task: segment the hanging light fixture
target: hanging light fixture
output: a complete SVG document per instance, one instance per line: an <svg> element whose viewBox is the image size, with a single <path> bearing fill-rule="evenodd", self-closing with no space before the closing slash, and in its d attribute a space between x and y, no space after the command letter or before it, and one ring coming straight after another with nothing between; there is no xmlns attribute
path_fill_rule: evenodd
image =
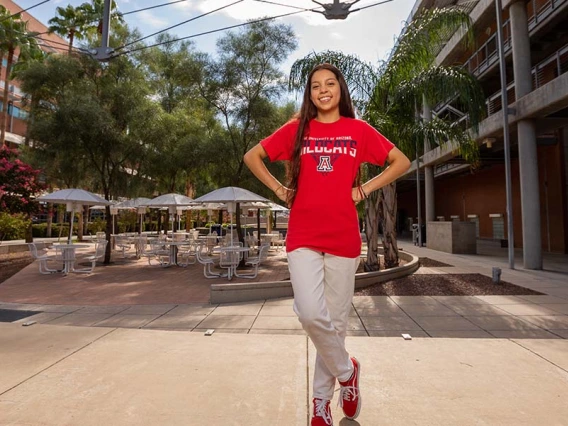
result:
<svg viewBox="0 0 568 426"><path fill-rule="evenodd" d="M314 10L314 12L318 12L323 14L328 20L335 19L346 19L350 12L350 7L361 0L355 0L351 2L341 2L338 0L333 0L333 3L327 4L321 3L315 0L311 1L323 7L325 9L322 12Z"/></svg>

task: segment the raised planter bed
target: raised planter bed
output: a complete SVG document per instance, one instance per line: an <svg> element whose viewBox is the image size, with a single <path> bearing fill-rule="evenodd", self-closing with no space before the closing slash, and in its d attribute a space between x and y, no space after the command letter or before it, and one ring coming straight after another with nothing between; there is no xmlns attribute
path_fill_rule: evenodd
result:
<svg viewBox="0 0 568 426"><path fill-rule="evenodd" d="M210 288L210 304L242 302L287 297L293 297L293 292L291 282L288 280L284 281L251 283L238 283L212 284ZM399 251L399 257L406 262L404 265L389 269L373 272L365 272L356 274L355 288L358 289L382 282L402 277L413 273L420 267L418 257L407 252Z"/></svg>

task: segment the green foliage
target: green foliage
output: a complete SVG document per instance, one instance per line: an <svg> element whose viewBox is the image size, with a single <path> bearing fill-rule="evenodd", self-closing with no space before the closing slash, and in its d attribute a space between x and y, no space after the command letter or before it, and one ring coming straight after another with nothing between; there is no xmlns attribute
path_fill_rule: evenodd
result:
<svg viewBox="0 0 568 426"><path fill-rule="evenodd" d="M143 138L148 118L154 115L155 108L149 99L143 75L124 57L118 58L107 66L85 56L79 58L61 57L52 57L22 73L22 88L37 101L34 110L34 118L29 127L30 136L35 140L36 161L45 165L50 182L63 182L68 186L76 186L87 181L91 189L102 192L107 198L123 189L125 181L139 179L136 170L143 160L146 150L140 142Z"/></svg>
<svg viewBox="0 0 568 426"><path fill-rule="evenodd" d="M106 221L100 218L97 218L93 221L88 223L87 232L88 233L92 235L96 235L97 232L102 232L106 230Z"/></svg>
<svg viewBox="0 0 568 426"><path fill-rule="evenodd" d="M63 224L56 223L52 223L52 237L56 237L59 236L63 237L67 237L69 233L69 223L61 223ZM32 224L32 234L34 238L43 238L47 237L47 223L41 223L37 224ZM73 229L76 235L78 228L78 224L74 222Z"/></svg>
<svg viewBox="0 0 568 426"><path fill-rule="evenodd" d="M243 161L244 154L255 144L282 124L275 103L284 90L284 77L278 67L297 46L296 37L289 26L268 21L249 25L238 32L229 32L217 41L217 58L201 55L200 94L220 115L224 128L220 131L216 131L208 158L211 164L210 172L213 180L218 186L243 186L253 181Z"/></svg>
<svg viewBox="0 0 568 426"><path fill-rule="evenodd" d="M39 50L36 38L37 33L27 31L27 22L21 20L20 13L13 16L2 6L0 9L0 64L6 55L6 62L2 98L2 111L0 115L0 146L5 144L6 129L8 118L8 107L10 80L13 78L12 73L16 52L18 52L18 61L23 63L30 59L36 57L35 53Z"/></svg>
<svg viewBox="0 0 568 426"><path fill-rule="evenodd" d="M32 222L24 215L22 214L11 214L4 212L0 212L0 241L9 240L23 239L25 236L26 230Z"/></svg>

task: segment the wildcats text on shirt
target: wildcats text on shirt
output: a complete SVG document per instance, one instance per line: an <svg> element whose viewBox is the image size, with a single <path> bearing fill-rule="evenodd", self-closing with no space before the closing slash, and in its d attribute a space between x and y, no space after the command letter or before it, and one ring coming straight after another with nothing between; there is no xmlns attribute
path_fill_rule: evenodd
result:
<svg viewBox="0 0 568 426"><path fill-rule="evenodd" d="M343 136L339 137L328 137L318 138L310 137L304 138L301 154L346 154L356 158L357 148L357 141L353 140L351 136Z"/></svg>

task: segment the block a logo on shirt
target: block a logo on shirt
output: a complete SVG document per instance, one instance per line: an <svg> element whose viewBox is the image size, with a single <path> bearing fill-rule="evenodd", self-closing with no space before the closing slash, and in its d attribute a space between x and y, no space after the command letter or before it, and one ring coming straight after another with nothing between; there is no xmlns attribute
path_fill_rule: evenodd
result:
<svg viewBox="0 0 568 426"><path fill-rule="evenodd" d="M321 172L329 172L333 171L333 167L332 163L331 158L332 157L328 156L321 155L319 158L319 163L317 166L317 170ZM316 157L315 155L312 156Z"/></svg>

